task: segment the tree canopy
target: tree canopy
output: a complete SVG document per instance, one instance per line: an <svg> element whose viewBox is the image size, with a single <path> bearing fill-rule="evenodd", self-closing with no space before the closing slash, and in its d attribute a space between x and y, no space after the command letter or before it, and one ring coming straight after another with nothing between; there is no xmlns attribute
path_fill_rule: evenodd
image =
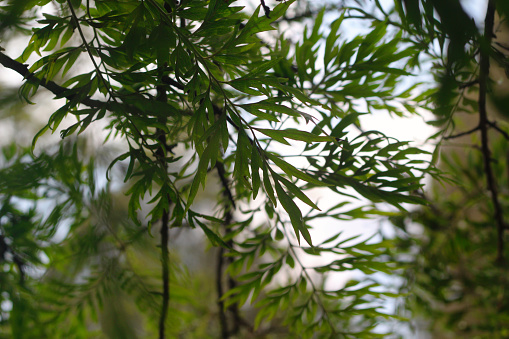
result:
<svg viewBox="0 0 509 339"><path fill-rule="evenodd" d="M496 9L502 19L509 9L502 1L489 3L483 32L465 12L459 1L399 0L386 4L378 1L310 2L295 0L241 4L234 0L60 0L8 1L0 6L0 62L5 73L22 80L17 97L6 83L1 110L22 131L30 130L25 119L45 121L30 143L23 145L16 137L2 149L0 176L0 336L18 338L204 338L265 337L370 338L391 336L391 324L418 318L435 319L439 313L431 305L419 313L414 304L433 305L433 299L414 292L423 288L446 304L463 276L437 274L442 259L462 273L467 271L439 246L449 241L468 258L484 256L468 278L474 286L493 276L501 282L485 288L503 313L476 327L504 337L507 313L504 242L506 181L500 180L506 164L493 163L493 156L506 157L506 125L488 113L487 100L505 110L506 93L491 83L490 61L507 68L506 45L494 36ZM430 153L382 131L366 129L364 121L377 114L399 117L433 113L435 151ZM375 218L391 218L399 239L381 232L368 237L325 226ZM433 196L423 187L425 177L459 188L468 199L483 199L483 206L467 200L477 218L456 213L464 201L443 190ZM439 156L447 141L468 135L480 151L469 153L467 162L453 160L455 155ZM471 130L459 131L464 112L479 118ZM406 299L401 314L390 308L405 292L415 295ZM345 34L355 22L363 28L357 35ZM487 134L497 132L503 140L493 145ZM406 278L399 292L393 288L397 276ZM452 314L449 325L470 321ZM418 235L408 229L417 222L424 227ZM425 72L434 76L434 81L421 80ZM475 295L471 306L481 309ZM206 245L195 245L197 235ZM487 261L490 269L481 274Z"/></svg>

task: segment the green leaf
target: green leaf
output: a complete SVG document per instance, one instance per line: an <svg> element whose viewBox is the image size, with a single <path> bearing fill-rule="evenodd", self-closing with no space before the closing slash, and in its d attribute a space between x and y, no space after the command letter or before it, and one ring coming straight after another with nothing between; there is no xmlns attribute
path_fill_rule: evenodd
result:
<svg viewBox="0 0 509 339"><path fill-rule="evenodd" d="M279 200L281 204L288 214L295 232L297 239L300 245L300 233L309 245L313 246L309 232L303 221L302 214L300 210L290 197L287 194L283 189L277 180L274 180L275 187Z"/></svg>
<svg viewBox="0 0 509 339"><path fill-rule="evenodd" d="M269 198L275 207L277 206L277 201L275 197L273 188L269 175L267 168L267 166L262 166L263 172L263 182L265 190L266 193Z"/></svg>
<svg viewBox="0 0 509 339"><path fill-rule="evenodd" d="M259 173L260 167L264 166L262 159L260 155L257 147L252 147L251 160L251 172L253 191L253 199L255 199L258 193L260 186L261 182L260 181L260 175Z"/></svg>
<svg viewBox="0 0 509 339"><path fill-rule="evenodd" d="M276 166L277 166L292 178L294 176L309 183L319 186L326 186L328 185L307 174L299 170L292 165L281 159L275 155L265 151L266 156L273 161Z"/></svg>
<svg viewBox="0 0 509 339"><path fill-rule="evenodd" d="M188 212L195 198L199 188L200 182L204 188L205 186L208 168L212 152L217 152L217 148L213 149L209 144L205 149L200 158L197 170L192 183L190 191L188 196L187 201L185 212L186 213Z"/></svg>
<svg viewBox="0 0 509 339"><path fill-rule="evenodd" d="M244 105L239 105L239 106L248 112L262 119L275 122L279 122L279 119L273 115L262 111L252 104L246 104Z"/></svg>
<svg viewBox="0 0 509 339"><path fill-rule="evenodd" d="M271 174L273 175L274 180L277 180L283 183L290 192L302 201L311 207L317 210L321 211L316 204L311 201L302 191L301 189L291 182L290 181L275 173Z"/></svg>
<svg viewBox="0 0 509 339"><path fill-rule="evenodd" d="M335 43L339 37L337 33L346 13L344 11L338 19L337 19L331 24L330 31L327 36L325 48L324 59L324 65L327 67L334 55L333 50Z"/></svg>
<svg viewBox="0 0 509 339"><path fill-rule="evenodd" d="M194 218L194 222L196 222L201 229L202 229L209 240L212 244L214 246L220 246L227 249L230 249L230 247L222 238L222 237L215 232L206 225L200 221L198 219Z"/></svg>
<svg viewBox="0 0 509 339"><path fill-rule="evenodd" d="M308 132L295 129L272 130L270 129L257 129L256 130L276 140L284 140L284 138L287 138L295 140L302 141L309 143L314 142L329 142L333 141L333 138L326 136L319 136Z"/></svg>
<svg viewBox="0 0 509 339"><path fill-rule="evenodd" d="M48 123L47 125L42 128L42 129L37 132L32 141L32 142L31 150L32 154L35 148L35 144L36 146L37 141L40 137L41 136L47 132L50 127Z"/></svg>
<svg viewBox="0 0 509 339"><path fill-rule="evenodd" d="M349 114L342 118L340 122L332 129L331 136L336 137L340 137L344 136L342 134L345 128L352 124L356 122L359 117L359 116L364 115L361 113L349 113Z"/></svg>
<svg viewBox="0 0 509 339"><path fill-rule="evenodd" d="M251 153L252 155L252 146L248 137L246 133L241 130L238 134L236 155L235 160L235 164L234 168L233 175L237 178L238 182L246 182L247 177L250 177L249 168L249 163L248 158Z"/></svg>

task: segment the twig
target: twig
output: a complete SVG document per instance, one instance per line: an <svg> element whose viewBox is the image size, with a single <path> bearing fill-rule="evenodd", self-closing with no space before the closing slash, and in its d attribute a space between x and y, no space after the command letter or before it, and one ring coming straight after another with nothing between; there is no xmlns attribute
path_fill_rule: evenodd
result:
<svg viewBox="0 0 509 339"><path fill-rule="evenodd" d="M163 297L159 322L159 339L165 339L165 324L168 313L170 298L170 267L169 244L169 234L170 206L166 206L163 211L161 228L160 232L161 236L161 260L162 270L163 292L162 299ZM156 152L156 156L162 171L164 171L164 184L167 184L169 179L167 173L168 169L168 165L166 160L167 154L170 150L168 148L168 141L164 130L158 128L156 132L159 144ZM164 86L157 86L157 101L167 103L167 93ZM160 117L159 122L163 125L167 125L168 122L166 117ZM171 202L171 198L167 192L166 197L166 201ZM159 70L159 79L163 79L162 70Z"/></svg>
<svg viewBox="0 0 509 339"><path fill-rule="evenodd" d="M337 333L338 335L336 328L333 323L328 310L325 306L323 302L318 294L318 290L311 276L302 262L297 253L294 245L290 241L290 237L286 229L283 224L283 232L288 240L289 244L289 250L293 255L293 257L298 264L301 268L302 272L300 279L307 279L308 282L312 289L312 294L311 298L315 298L317 304L321 310L322 317L324 318L328 325L331 330L331 338L336 337Z"/></svg>
<svg viewBox="0 0 509 339"><path fill-rule="evenodd" d="M170 267L169 244L169 234L170 206L168 205L163 209L161 229L160 231L161 237L161 259L162 269L163 291L163 300L160 317L159 326L159 339L165 339L165 324L168 313L170 298ZM161 168L164 172L164 184L167 184L169 178L167 172L168 172L167 153L172 150L168 148L168 141L164 130L157 128L156 133L158 137L159 146L156 155ZM166 89L162 86L156 86L157 94L157 101L167 103L168 99ZM168 124L168 118L165 116L158 119L161 124L165 126ZM159 68L158 73L159 81L162 82L163 76L163 69ZM171 198L167 192L166 195L166 201L170 204Z"/></svg>
<svg viewBox="0 0 509 339"><path fill-rule="evenodd" d="M161 78L161 81L165 84L167 84L175 87L181 90L184 90L184 86L175 80L166 75Z"/></svg>
<svg viewBox="0 0 509 339"><path fill-rule="evenodd" d="M224 295L222 279L224 260L224 250L221 246L218 251L217 257L216 274L216 290L218 299L217 303L219 311L219 322L221 334L221 339L228 339L228 325L226 316L224 308L224 303L222 299L223 295Z"/></svg>
<svg viewBox="0 0 509 339"><path fill-rule="evenodd" d="M225 252L224 248L220 247L218 253L216 272L216 288L218 296L218 301L219 315L221 334L221 338L225 339L229 338L229 332L228 323L222 298L224 294L223 285L223 280L224 252ZM223 223L227 228L232 218L231 207L235 206L232 194L229 188L227 178L226 180L224 165L218 161L215 166L219 176L223 189L223 195L233 204L230 206L225 206L225 213Z"/></svg>
<svg viewBox="0 0 509 339"><path fill-rule="evenodd" d="M444 140L448 140L458 138L467 135L471 134L476 131L482 128L478 125L470 130L463 132L462 132L458 134L445 137L444 136Z"/></svg>
<svg viewBox="0 0 509 339"><path fill-rule="evenodd" d="M221 247L218 253L218 259L216 269L216 285L218 296L218 302L220 322L221 332L221 338L226 339L235 334L238 333L241 324L244 324L240 316L237 302L227 307L233 318L233 325L230 331L224 308L224 302L221 300L223 295L223 272L225 248ZM215 166L223 188L223 194L227 201L225 204L225 210L223 220L223 224L226 234L230 233L229 226L233 219L233 212L236 208L235 200L229 186L230 184L226 176L226 171L222 162L216 162ZM228 289L232 289L236 287L236 282L232 277L228 275ZM228 265L232 263L233 258L226 258ZM229 247L233 247L233 241L229 240L227 243Z"/></svg>
<svg viewBox="0 0 509 339"><path fill-rule="evenodd" d="M270 18L270 15L271 9L266 5L264 0L260 0L261 6L263 7L265 14L267 18Z"/></svg>
<svg viewBox="0 0 509 339"><path fill-rule="evenodd" d="M161 236L161 255L162 269L163 291L162 297L163 299L160 316L159 323L159 339L165 339L165 324L168 312L170 297L170 280L169 273L170 263L168 243L169 243L169 211L165 210L162 217Z"/></svg>
<svg viewBox="0 0 509 339"><path fill-rule="evenodd" d="M501 265L504 261L504 246L503 233L505 228L504 223L502 209L498 197L497 186L491 165L491 154L489 146L488 131L489 122L487 115L486 104L487 88L489 79L490 61L489 50L491 46L493 29L494 25L495 7L493 0L489 0L488 5L485 22L484 35L484 46L481 46L480 53L479 91L479 125L481 132L481 146L488 189L491 193L491 197L494 209L494 215L497 227L497 256L496 260Z"/></svg>
<svg viewBox="0 0 509 339"><path fill-rule="evenodd" d="M227 178L226 177L226 172L224 166L224 164L220 162L216 162L216 168L224 191L223 193L228 200L231 205L232 206L228 206L228 210L235 210L236 208L236 204L233 195L229 186L229 182Z"/></svg>
<svg viewBox="0 0 509 339"><path fill-rule="evenodd" d="M459 89L464 89L475 85L479 83L479 80L475 79L477 80L474 80L464 83L460 85L459 84Z"/></svg>
<svg viewBox="0 0 509 339"><path fill-rule="evenodd" d="M49 80L44 77L39 78L33 73L29 71L27 65L21 63L0 52L0 64L7 68L12 70L23 76L26 81L33 84L41 86L60 98L64 98L70 101L76 98L77 94L73 94L73 90L59 85L53 81ZM136 115L138 115L142 113L140 109L134 106L122 102L120 103L108 102L97 100L88 96L80 99L79 103L92 108L105 109L111 112L115 112L121 109L126 112ZM182 111L181 114L187 114L186 112ZM167 82L173 85L175 84Z"/></svg>
<svg viewBox="0 0 509 339"><path fill-rule="evenodd" d="M44 77L40 78L36 77L34 73L30 72L27 65L21 63L0 52L0 63L5 67L13 70L24 77L29 83L40 85L59 97L63 97L69 100L75 99L76 94L65 94L70 92L70 89L61 86L52 81L48 80ZM113 111L113 105L109 104L109 103L93 99L89 97L85 97L79 101L80 103L92 108L104 108Z"/></svg>
<svg viewBox="0 0 509 339"><path fill-rule="evenodd" d="M509 140L509 134L500 128L496 123L497 122L492 122L488 121L489 126L493 128L503 135L505 139Z"/></svg>
<svg viewBox="0 0 509 339"><path fill-rule="evenodd" d="M109 85L103 77L101 72L94 58L89 45L85 37L80 24L77 16L70 0L67 0L68 5L71 12L72 17L75 22L75 26L78 30L80 36L82 40L90 59L91 60L96 71L97 75L103 83L105 87L109 93L111 98L114 101L116 101L114 96Z"/></svg>
<svg viewBox="0 0 509 339"><path fill-rule="evenodd" d="M503 45L503 44L499 42L495 42L495 46L496 45L507 51L509 51L509 46Z"/></svg>

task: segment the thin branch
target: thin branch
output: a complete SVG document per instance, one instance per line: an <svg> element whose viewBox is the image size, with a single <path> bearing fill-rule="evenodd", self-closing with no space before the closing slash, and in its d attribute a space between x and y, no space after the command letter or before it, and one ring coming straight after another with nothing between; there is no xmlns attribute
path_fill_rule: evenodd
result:
<svg viewBox="0 0 509 339"><path fill-rule="evenodd" d="M459 89L463 89L474 86L475 85L479 83L479 80L475 79L477 80L474 80L464 83L460 85L459 84Z"/></svg>
<svg viewBox="0 0 509 339"><path fill-rule="evenodd" d="M283 232L288 240L289 244L289 249L292 254L294 258L301 268L303 276L304 275L312 289L312 298L314 298L318 305L321 309L323 318L324 318L332 332L331 338L336 336L338 334L330 316L328 310L323 303L322 300L318 294L318 290L311 276L307 270L305 265L303 264L296 251L294 245L290 241L290 237L286 229L283 224ZM303 279L302 275L299 279Z"/></svg>
<svg viewBox="0 0 509 339"><path fill-rule="evenodd" d="M445 137L444 136L444 140L448 140L458 138L467 135L471 134L482 128L479 125L467 131L459 133L459 134L449 136Z"/></svg>
<svg viewBox="0 0 509 339"><path fill-rule="evenodd" d="M227 307L233 318L232 327L230 331L224 308L224 302L221 300L223 295L223 279L225 260L224 256L225 250L222 246L218 253L218 259L216 270L216 285L218 296L218 302L220 322L221 332L221 338L226 339L235 334L239 331L241 325L245 324L240 315L237 302ZM223 219L223 224L226 234L230 233L229 226L233 219L233 212L236 208L235 200L231 191L229 181L226 175L226 171L223 163L217 161L215 166L223 189L223 196L228 200L224 203L225 207L225 211ZM236 287L237 283L229 274L227 278L228 288L230 290ZM229 265L233 262L233 258L230 257L226 258L227 263L225 264ZM230 239L227 243L229 247L233 247L233 241Z"/></svg>
<svg viewBox="0 0 509 339"><path fill-rule="evenodd" d="M165 339L165 324L168 313L170 297L170 275L169 277L170 263L169 250L168 246L169 240L169 212L165 210L162 217L161 234L161 255L162 269L163 291L162 297L163 299L160 316L159 323L159 339Z"/></svg>
<svg viewBox="0 0 509 339"><path fill-rule="evenodd" d="M264 11L267 18L270 18L270 15L271 9L266 5L264 0L260 0L261 5Z"/></svg>
<svg viewBox="0 0 509 339"><path fill-rule="evenodd" d="M84 46L87 51L89 57L93 64L98 77L100 78L106 89L110 95L110 99L114 101L117 105L119 104L117 100L113 94L113 90L110 84L103 77L100 69L99 68L86 39L77 16L72 5L71 0L67 0L67 2L71 11L72 17L78 30L80 36ZM126 116L126 119L130 122L131 130L135 130L138 134L145 145L149 146L141 132L133 121L129 116Z"/></svg>
<svg viewBox="0 0 509 339"><path fill-rule="evenodd" d="M163 298L159 322L159 339L165 339L165 324L168 313L170 298L170 267L169 244L169 233L170 207L169 205L164 208L161 221L162 223L160 232L161 236L161 259L162 271L163 293L162 298ZM168 172L168 165L166 159L168 151L169 153L167 137L163 129L158 128L156 132L159 144L156 152L156 156L162 171L164 171L164 184L167 184L169 179L167 172ZM165 103L168 101L167 94L164 86L157 86L157 101ZM163 125L167 125L168 122L166 117L160 117L159 122ZM166 193L166 200L169 204L171 200L169 193ZM163 78L162 70L159 70L159 79Z"/></svg>
<svg viewBox="0 0 509 339"><path fill-rule="evenodd" d="M12 70L24 77L28 83L41 86L57 96L57 98L64 98L70 101L76 99L77 95L74 90L61 86L54 82L45 78L46 77L39 78L33 73L29 71L28 66L13 59L0 51L0 64L7 68ZM131 125L136 131L142 140L142 142L155 156L155 154L143 135L132 121L130 117L125 115L125 113L130 113L134 115L142 115L144 114L141 109L129 104L121 102L117 102L113 96L113 102L106 102L93 99L89 96L78 99L79 103L91 108L102 109L112 112L116 112L122 110L123 115L131 122ZM176 86L176 82L168 77L169 80L162 79L162 82ZM193 115L189 112L181 111L180 114L185 115Z"/></svg>
<svg viewBox="0 0 509 339"><path fill-rule="evenodd" d="M224 189L223 193L228 200L231 205L232 206L228 206L227 210L235 210L236 208L236 204L233 195L229 186L230 183L226 177L226 171L224 167L224 164L220 162L216 162L216 168L222 185L223 191Z"/></svg>
<svg viewBox="0 0 509 339"><path fill-rule="evenodd" d="M496 45L501 48L505 50L505 51L509 51L509 46L507 46L499 42L495 42L495 46Z"/></svg>
<svg viewBox="0 0 509 339"><path fill-rule="evenodd" d="M166 75L162 77L161 80L164 84L167 84L175 87L181 90L184 90L184 85L181 84L175 80Z"/></svg>
<svg viewBox="0 0 509 339"><path fill-rule="evenodd" d="M72 92L75 89L70 89L59 85L53 81L48 80L44 77L40 78L33 73L29 71L28 66L13 59L0 51L0 64L7 68L12 70L23 76L26 81L32 84L41 86L57 96L57 98L64 98L71 101L78 96ZM80 99L79 103L92 108L105 109L111 112L115 112L121 109L125 112L137 115L142 113L140 109L132 105L124 103L106 102L94 99L88 96ZM181 114L186 114L186 112L181 112Z"/></svg>
<svg viewBox="0 0 509 339"><path fill-rule="evenodd" d="M503 135L505 139L509 140L509 134L505 131L500 128L496 123L497 122L492 122L488 121L489 126L493 128Z"/></svg>
<svg viewBox="0 0 509 339"><path fill-rule="evenodd" d="M169 248L170 208L171 198L168 192L166 194L166 201L168 201L168 205L163 209L160 234L161 234L161 254L162 276L163 289L162 302L159 324L159 339L165 339L165 324L168 314L170 299L170 261ZM168 164L166 160L168 152L172 150L168 148L168 139L163 129L157 128L156 133L158 136L158 148L156 152L156 156L161 168L164 173L164 185L168 184L169 179L168 174ZM164 86L159 85L156 87L157 93L157 101L164 103L168 102L167 92ZM158 68L158 74L159 82L163 83L163 69L166 65ZM168 124L168 120L166 116L158 118L159 122L165 126Z"/></svg>
<svg viewBox="0 0 509 339"><path fill-rule="evenodd" d="M72 101L76 96L76 94L70 94L71 90L61 86L52 81L50 81L45 78L37 78L34 73L30 72L27 65L21 63L0 52L0 64L9 69L13 70L24 77L29 83L42 86L60 98L65 98ZM89 97L85 97L79 101L80 103L92 108L104 108L112 111L114 106L109 103L93 99Z"/></svg>
<svg viewBox="0 0 509 339"><path fill-rule="evenodd" d="M218 251L217 257L216 274L216 289L218 300L217 298L217 303L219 311L219 321L221 336L222 339L228 339L228 325L226 316L224 308L224 303L222 299L223 295L224 295L222 279L224 260L224 248L220 247Z"/></svg>
<svg viewBox="0 0 509 339"><path fill-rule="evenodd" d="M110 94L111 100L112 98L115 102L116 101L111 90L111 86L106 81L103 77L101 72L94 58L89 45L86 39L82 30L81 25L75 12L71 2L70 0L67 0L68 5L71 12L72 17L75 22L75 26L78 30L80 36L82 40L90 59L91 60L96 71L98 77L99 77Z"/></svg>
<svg viewBox="0 0 509 339"><path fill-rule="evenodd" d="M71 12L73 20L75 21L75 27L77 27L78 31L83 43L96 71L97 75L103 83L106 89L110 96L110 99L116 103L114 104L119 104L117 99L115 97L111 85L104 79L97 63L96 62L89 45L81 28L81 25L75 12L70 0L67 0L67 2ZM142 143L146 143L145 144L149 150L150 148L143 135L136 125L128 115L126 118L130 123L131 127L136 131L142 140Z"/></svg>
<svg viewBox="0 0 509 339"><path fill-rule="evenodd" d="M494 209L494 216L497 227L497 262L501 264L504 262L504 242L503 237L504 227L503 212L498 197L497 186L491 164L491 154L489 146L488 131L489 124L486 107L486 96L487 96L490 66L490 58L489 53L491 46L493 33L495 10L495 5L493 0L489 0L488 5L485 22L484 35L484 46L481 46L480 53L479 91L479 125L481 132L481 145L487 184L491 197Z"/></svg>

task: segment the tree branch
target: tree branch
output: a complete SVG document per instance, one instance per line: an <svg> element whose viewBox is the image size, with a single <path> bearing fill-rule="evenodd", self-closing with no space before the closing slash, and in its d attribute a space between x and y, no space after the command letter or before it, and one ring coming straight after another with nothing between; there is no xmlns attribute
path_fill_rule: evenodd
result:
<svg viewBox="0 0 509 339"><path fill-rule="evenodd" d="M31 73L26 65L19 62L0 52L0 64L9 69L13 70L24 77L29 83L40 85L48 90L60 98L64 98L71 100L75 98L77 94L72 94L70 89L61 86L52 81L48 81L45 77L41 78L36 77L34 73ZM105 108L112 111L113 105L105 102L86 97L80 100L80 103L92 108Z"/></svg>
<svg viewBox="0 0 509 339"><path fill-rule="evenodd" d="M7 68L12 70L23 76L26 81L39 86L39 85L56 95L57 98L64 98L70 101L74 100L77 96L74 88L71 89L61 86L54 82L46 79L45 77L39 78L33 73L29 71L28 66L13 59L0 51L0 64ZM79 103L91 108L104 109L110 112L116 112L120 110L125 115L126 112L135 115L144 114L138 107L121 102L106 102L93 99L89 96L78 99ZM172 85L178 88L183 88L183 86L174 80L166 76L161 78L161 82L163 83ZM143 140L143 143L151 150L146 140L138 129L137 132ZM180 114L185 115L187 114L192 115L181 110ZM136 129L136 125L132 122L132 127Z"/></svg>
<svg viewBox="0 0 509 339"><path fill-rule="evenodd" d="M165 339L165 324L168 313L170 298L170 267L169 244L169 234L170 206L166 206L163 211L162 218L162 223L160 232L161 236L161 257L162 271L163 293L162 297L163 299L159 322L159 339ZM169 179L168 176L168 167L166 159L168 151L168 141L164 130L159 128L155 131L158 136L158 148L156 152L156 156L160 165L162 171L164 171L164 184L166 185ZM163 86L157 86L157 101L167 103L167 93ZM161 124L166 125L168 122L166 117L160 117L159 120ZM167 192L166 197L166 201L171 202L171 198ZM162 79L162 71L160 71L159 78Z"/></svg>
<svg viewBox="0 0 509 339"><path fill-rule="evenodd" d="M170 278L169 274L170 266L169 250L168 246L169 240L169 211L165 210L162 217L162 222L160 234L161 234L161 255L162 269L163 291L162 297L163 299L160 316L159 323L159 339L165 339L165 324L168 313L170 297Z"/></svg>
<svg viewBox="0 0 509 339"><path fill-rule="evenodd" d="M497 185L494 176L491 164L491 154L489 146L488 131L489 123L487 115L486 103L486 99L488 88L490 65L490 51L493 33L495 10L495 6L493 0L489 0L485 21L484 36L484 42L480 50L479 96L479 125L481 133L481 146L488 190L490 191L492 203L494 208L494 215L497 227L497 262L501 264L504 262L504 239L503 241L504 223L502 209L498 198Z"/></svg>
<svg viewBox="0 0 509 339"><path fill-rule="evenodd" d="M232 328L230 331L228 324L224 308L224 304L222 300L223 292L223 268L225 259L224 257L225 249L221 247L218 253L218 261L216 275L216 285L218 296L218 302L220 322L221 332L221 338L226 339L239 332L240 325L244 323L241 318L239 312L238 305L236 302L227 308L233 317ZM223 190L223 195L227 200L225 203L225 212L223 222L226 234L230 233L229 226L233 219L233 211L237 208L231 191L224 166L222 162L216 162L216 168ZM228 288L230 290L236 287L236 282L229 274L227 278ZM233 258L229 257L226 258L227 264L232 264ZM233 247L233 241L229 240L227 243L229 247Z"/></svg>
<svg viewBox="0 0 509 339"><path fill-rule="evenodd" d="M45 77L39 78L33 73L29 71L27 65L21 63L0 52L0 64L7 68L12 70L23 76L26 81L33 84L42 86L58 97L56 98L64 98L71 101L76 98L77 94L75 94L74 89L70 89L59 85L53 81L47 80ZM108 102L92 99L89 96L79 99L79 103L92 108L105 109L111 112L117 112L121 107L124 112L128 112L136 115L141 113L140 109L128 104L116 102Z"/></svg>
<svg viewBox="0 0 509 339"><path fill-rule="evenodd" d="M503 135L506 140L509 140L509 134L500 128L496 123L497 122L492 122L488 121L489 126L493 128L499 132L499 133Z"/></svg>
<svg viewBox="0 0 509 339"><path fill-rule="evenodd" d="M221 336L222 339L228 339L228 325L226 316L224 308L224 303L222 300L223 295L224 295L222 279L224 260L224 250L221 246L218 251L217 257L216 274L216 286L217 298L218 296L217 302L219 313L219 321Z"/></svg>
<svg viewBox="0 0 509 339"><path fill-rule="evenodd" d="M462 132L458 134L445 137L444 136L444 140L448 140L461 137L467 135L471 134L476 131L480 129L481 127L478 125L470 130L463 132Z"/></svg>
<svg viewBox="0 0 509 339"><path fill-rule="evenodd" d="M270 18L270 15L271 9L266 5L264 0L260 0L261 5L264 11L267 18Z"/></svg>
<svg viewBox="0 0 509 339"><path fill-rule="evenodd" d="M464 83L460 85L459 84L459 89L464 89L475 85L479 83L479 80L475 79L477 80L474 80Z"/></svg>

